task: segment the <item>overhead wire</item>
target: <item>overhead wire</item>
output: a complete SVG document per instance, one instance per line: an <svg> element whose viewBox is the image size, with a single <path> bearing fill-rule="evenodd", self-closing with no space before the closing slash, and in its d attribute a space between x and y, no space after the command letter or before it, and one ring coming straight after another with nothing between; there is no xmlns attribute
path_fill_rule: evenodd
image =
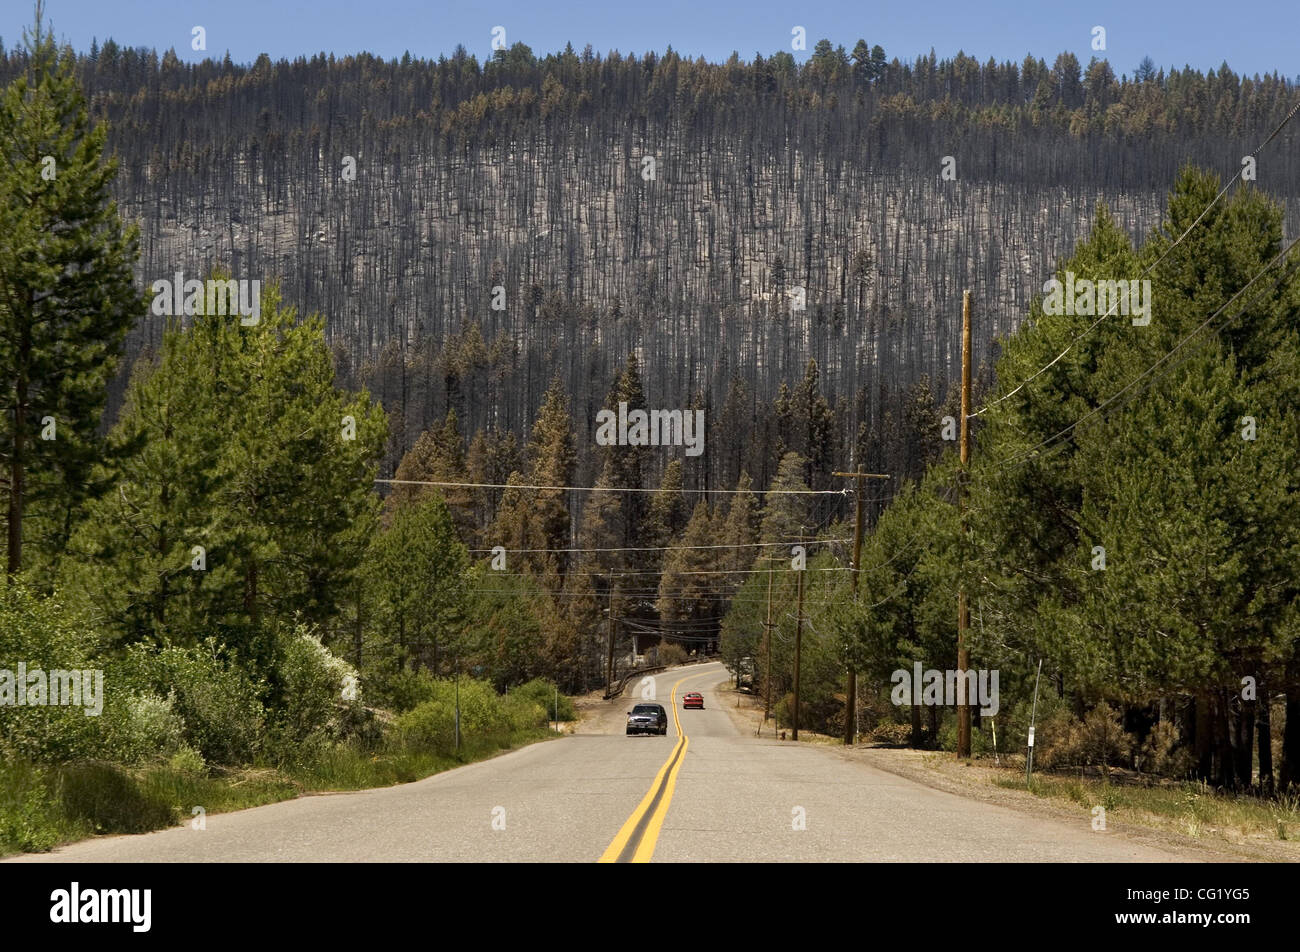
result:
<svg viewBox="0 0 1300 952"><path fill-rule="evenodd" d="M454 481L442 481L375 479L374 482L389 485L404 485L427 486L442 488L493 489L514 489L534 491L557 491L646 493L677 492L687 495L698 493L703 494L788 495L848 496L849 492L847 488L839 490L826 490L768 489L763 491L732 489L684 489L551 485L495 483L478 483Z"/></svg>
<svg viewBox="0 0 1300 952"><path fill-rule="evenodd" d="M1070 434L1080 425L1111 406L1140 381L1152 373L1196 337L1231 305L1275 266L1283 261L1300 240L1298 236L1289 243L1242 287L1200 324L1177 342L1173 348L1164 354L1155 362L1124 384L1117 392L1059 431L1027 449L1013 455L995 466L998 470L1015 465L1034 457L1035 451L1052 444L1062 437ZM1259 298L1258 293L1218 328L1216 334L1242 315Z"/></svg>
<svg viewBox="0 0 1300 952"><path fill-rule="evenodd" d="M1061 352L1007 393L990 402L983 407L967 415L968 420L976 417L1013 396L1061 360L1082 340L1090 334L1101 323L1114 314L1120 303L1118 294L1107 312L1078 334ZM1164 249L1157 259L1145 268L1138 276L1138 280L1145 278L1177 248L1200 223L1234 184L1240 179L1246 168L1244 161L1234 175L1219 191L1210 202L1174 242ZM1256 149L1248 155L1253 158L1280 133L1282 129L1300 110L1300 100Z"/></svg>
<svg viewBox="0 0 1300 952"><path fill-rule="evenodd" d="M738 543L699 545L689 545L681 544L665 546L615 547L599 547L559 549L549 548L505 549L507 553L524 554L581 554L605 552L677 551L752 548L765 547L782 547L800 544L807 545L819 545L853 541L848 537L827 539L815 539L806 541ZM497 549L467 549L470 554L494 554Z"/></svg>

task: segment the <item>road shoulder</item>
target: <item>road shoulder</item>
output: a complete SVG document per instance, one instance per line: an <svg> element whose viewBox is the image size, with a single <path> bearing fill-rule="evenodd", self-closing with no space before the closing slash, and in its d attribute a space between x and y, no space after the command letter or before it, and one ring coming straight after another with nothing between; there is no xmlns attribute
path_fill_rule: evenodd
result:
<svg viewBox="0 0 1300 952"><path fill-rule="evenodd" d="M1091 829L1092 811L1082 805L1050 799L999 785L996 780L1012 776L1009 770L977 761L961 763L952 754L862 744L846 747L836 739L805 733L799 743L837 757L912 781L934 790L1001 807L1033 817ZM1125 820L1111 812L1106 816L1106 828L1095 835L1119 837L1139 845L1168 851L1187 861L1218 862L1295 862L1300 860L1300 844L1256 839L1235 842L1221 838L1195 838ZM789 739L781 740L770 718L759 733L763 713L761 700L738 690L726 679L714 688L740 734L768 743L793 744Z"/></svg>

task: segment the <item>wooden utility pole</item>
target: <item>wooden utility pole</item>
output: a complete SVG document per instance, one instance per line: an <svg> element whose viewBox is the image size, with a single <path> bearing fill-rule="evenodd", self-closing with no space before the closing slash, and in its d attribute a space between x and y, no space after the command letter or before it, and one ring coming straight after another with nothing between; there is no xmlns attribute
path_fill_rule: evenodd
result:
<svg viewBox="0 0 1300 952"><path fill-rule="evenodd" d="M855 603L857 599L864 525L864 504L863 479L890 479L887 474L868 474L863 472L863 465L859 463L854 473L834 472L834 476L855 479L855 493L856 499L852 570L852 592ZM844 744L850 745L854 744L856 729L857 688L856 671L851 667L848 672L845 721Z"/></svg>
<svg viewBox="0 0 1300 952"><path fill-rule="evenodd" d="M609 574L609 585L607 603L607 612L609 617L608 626L607 682L606 697L611 696L614 667L614 618L612 608L612 601L614 588L612 568Z"/></svg>
<svg viewBox="0 0 1300 952"><path fill-rule="evenodd" d="M803 619L802 611L804 595L804 577L806 573L806 563L804 568L798 572L797 589L797 607L796 628L794 652L794 670L792 724L792 740L798 741L800 717L800 682L802 625ZM804 538L801 526L800 545L803 546Z"/></svg>
<svg viewBox="0 0 1300 952"><path fill-rule="evenodd" d="M970 290L963 291L962 372L960 438L959 508L963 537L966 532L966 488L970 450L969 439L970 392L971 386L971 317ZM957 753L958 758L969 758L971 754L971 726L969 700L966 696L967 681L965 675L970 663L967 636L969 625L969 606L964 584L959 584L958 607L957 675L958 694L957 715L958 720Z"/></svg>
<svg viewBox="0 0 1300 952"><path fill-rule="evenodd" d="M772 557L768 556L769 564L767 594L767 609L765 629L765 666L764 691L765 697L764 724L771 715L771 652L772 630L772 588L773 568Z"/></svg>

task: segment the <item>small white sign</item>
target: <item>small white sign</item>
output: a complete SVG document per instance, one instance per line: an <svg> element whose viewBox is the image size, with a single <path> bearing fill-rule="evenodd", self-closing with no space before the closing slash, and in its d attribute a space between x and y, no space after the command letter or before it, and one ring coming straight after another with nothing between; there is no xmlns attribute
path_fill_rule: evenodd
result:
<svg viewBox="0 0 1300 952"><path fill-rule="evenodd" d="M1028 738L1028 746L1033 748L1034 744L1034 727L1031 726L1029 729Z"/></svg>

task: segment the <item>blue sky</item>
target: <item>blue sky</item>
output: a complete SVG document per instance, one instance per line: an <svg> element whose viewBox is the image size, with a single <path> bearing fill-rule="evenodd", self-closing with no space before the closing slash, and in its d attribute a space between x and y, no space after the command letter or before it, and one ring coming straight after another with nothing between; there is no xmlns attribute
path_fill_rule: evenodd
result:
<svg viewBox="0 0 1300 952"><path fill-rule="evenodd" d="M505 26L507 43L526 42L537 54L559 50L569 41L579 53L588 42L596 51L661 51L669 45L681 53L719 61L736 51L746 58L788 49L800 60L808 54L791 50L791 28L804 26L809 50L821 36L851 48L858 37L884 47L890 58L910 59L933 48L941 59L962 50L983 60L1020 60L1029 52L1050 62L1062 51L1073 51L1084 64L1090 58L1093 26L1106 28L1106 57L1118 73L1130 73L1145 54L1164 67L1216 68L1223 61L1240 74L1277 72L1294 79L1300 72L1300 0L1254 0L1233 4L1201 0L1091 0L1083 3L1054 0L918 0L809 2L673 0L504 0L500 2L421 2L414 0L112 0L47 0L47 11L60 38L82 50L110 36L122 45L174 48L183 60L229 52L237 62L251 62L262 51L276 58L328 52L338 55L363 51L390 58L404 53L435 58L462 43L482 60L491 54L492 27ZM0 35L8 47L17 44L33 10L28 0L4 0L0 14ZM191 51L191 29L198 24L207 31L207 54Z"/></svg>

